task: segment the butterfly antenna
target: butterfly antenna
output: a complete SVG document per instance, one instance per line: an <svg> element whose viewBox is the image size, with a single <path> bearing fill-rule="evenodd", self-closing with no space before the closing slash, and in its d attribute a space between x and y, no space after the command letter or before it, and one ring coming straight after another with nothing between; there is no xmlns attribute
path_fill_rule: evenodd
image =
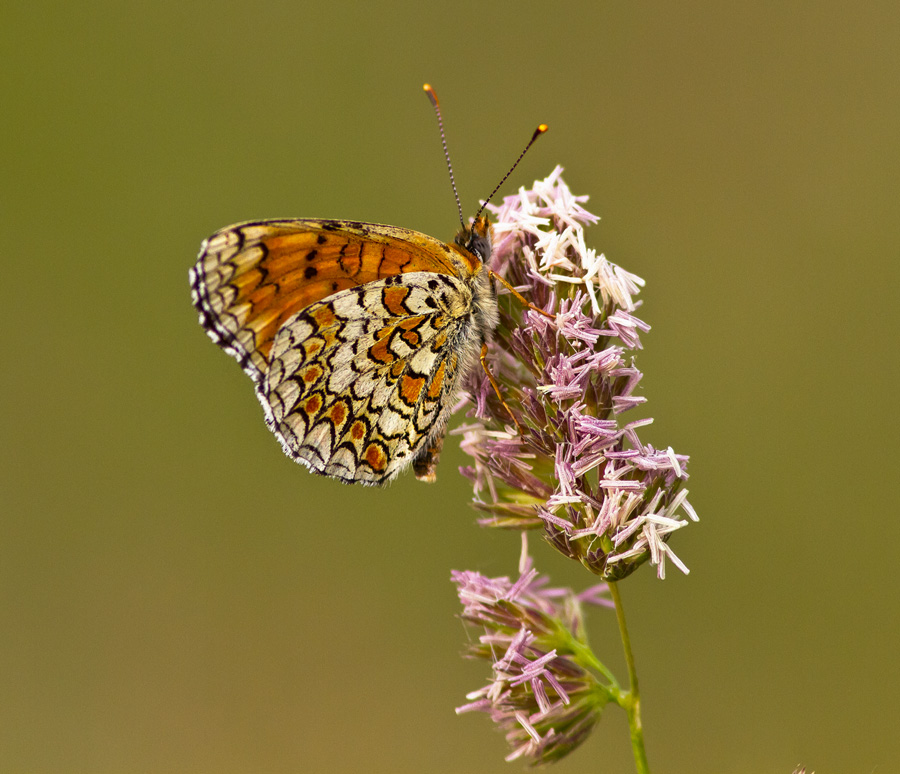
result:
<svg viewBox="0 0 900 774"><path fill-rule="evenodd" d="M529 141L515 162L506 174L484 202L476 214L475 219L479 217L486 206L504 183L516 168L530 148L539 137L547 131L549 127L545 124L541 124L537 128Z"/></svg>
<svg viewBox="0 0 900 774"><path fill-rule="evenodd" d="M460 200L457 189L444 131L441 113L437 96L432 87L426 83L423 87L431 102L435 111L437 117L442 144L449 173L451 185L457 206L461 226L465 229Z"/></svg>

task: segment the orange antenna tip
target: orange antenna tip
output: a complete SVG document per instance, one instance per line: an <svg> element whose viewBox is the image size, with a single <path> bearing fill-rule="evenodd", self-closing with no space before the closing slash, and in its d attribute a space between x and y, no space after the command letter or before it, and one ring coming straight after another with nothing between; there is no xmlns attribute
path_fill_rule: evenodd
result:
<svg viewBox="0 0 900 774"><path fill-rule="evenodd" d="M433 105L438 106L438 101L437 96L434 90L430 84L426 83L423 85L423 89L427 94Z"/></svg>
<svg viewBox="0 0 900 774"><path fill-rule="evenodd" d="M540 124L534 132L531 138L510 169L484 202L476 214L476 219L479 217L489 201L490 201L520 162L524 156L534 143L536 139L548 130L548 125L544 124Z"/></svg>

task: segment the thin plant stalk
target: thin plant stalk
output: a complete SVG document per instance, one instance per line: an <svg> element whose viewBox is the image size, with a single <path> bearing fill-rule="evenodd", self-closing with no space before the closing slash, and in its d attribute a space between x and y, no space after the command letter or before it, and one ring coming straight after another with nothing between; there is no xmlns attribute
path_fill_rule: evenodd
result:
<svg viewBox="0 0 900 774"><path fill-rule="evenodd" d="M629 634L626 623L624 609L619 591L617 582L609 582L610 595L613 600L629 678L630 689L627 693L622 695L619 703L626 711L628 719L632 749L638 774L649 774L649 770L644 741L638 680Z"/></svg>

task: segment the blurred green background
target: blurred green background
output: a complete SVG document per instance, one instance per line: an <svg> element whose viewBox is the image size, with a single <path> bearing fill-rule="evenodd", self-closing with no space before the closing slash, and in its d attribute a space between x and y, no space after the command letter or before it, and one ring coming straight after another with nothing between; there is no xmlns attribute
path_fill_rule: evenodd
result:
<svg viewBox="0 0 900 774"><path fill-rule="evenodd" d="M642 682L649 759L655 772L790 772L798 762L822 772L900 772L900 597L897 593L898 349L900 226L900 9L895 2L766 2L352 3L13 3L2 11L2 122L3 346L0 487L0 772L517 772L485 716L452 713L487 675L487 666L458 658L465 637L449 577L450 568L514 573L519 537L478 530L453 440L431 488L407 475L385 491L351 488L310 475L285 457L265 426L249 380L201 331L189 299L187 273L203 237L236 220L286 216L344 217L397 224L449 239L457 223L433 115L420 86L427 80L438 89L466 213L495 185L539 121L552 127L501 192L507 194L563 163L567 182L604 220L588 231L589 244L648 281L641 316L653 326L638 360L654 423L643 439L691 455L691 498L702 519L671 542L693 572L659 582L647 568L622 585ZM611 707L594 736L554 772L633 771L623 714ZM537 565L561 583L582 587L594 580L534 541ZM623 673L611 614L592 614L592 645Z"/></svg>

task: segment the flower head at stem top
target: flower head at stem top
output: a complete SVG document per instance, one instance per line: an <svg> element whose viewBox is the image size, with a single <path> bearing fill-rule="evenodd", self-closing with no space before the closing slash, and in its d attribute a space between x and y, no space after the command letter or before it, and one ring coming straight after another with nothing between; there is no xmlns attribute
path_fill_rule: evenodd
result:
<svg viewBox="0 0 900 774"><path fill-rule="evenodd" d="M510 427L510 416L482 372L469 379L468 395L475 421L461 427L462 447L475 461L461 471L474 482L476 507L486 515L480 522L484 526L543 530L546 540L563 554L578 561L605 580L621 580L649 559L662 579L668 559L686 574L687 568L667 543L672 533L698 517L686 498L687 456L643 443L637 432L653 420L621 421L621 415L646 401L634 392L642 376L633 359L649 326L634 314L641 304L634 299L644 282L586 246L583 227L599 220L581 206L587 196L574 196L563 181L559 166L546 179L490 208L496 218L492 267L536 306L556 316L554 320L525 307L511 296L501 297L500 321L490 351L490 364L501 385L505 402L515 414L518 427Z"/></svg>

